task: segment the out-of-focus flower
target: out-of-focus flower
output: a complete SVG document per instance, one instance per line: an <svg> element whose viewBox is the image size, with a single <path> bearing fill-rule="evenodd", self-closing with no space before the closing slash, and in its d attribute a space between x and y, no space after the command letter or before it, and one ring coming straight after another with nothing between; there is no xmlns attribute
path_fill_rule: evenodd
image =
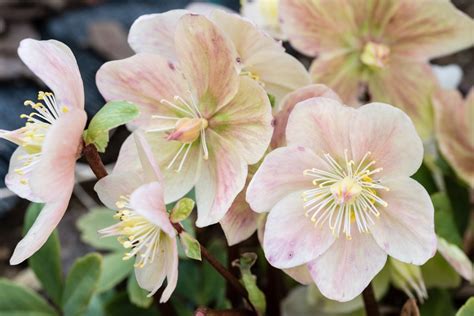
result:
<svg viewBox="0 0 474 316"><path fill-rule="evenodd" d="M456 89L460 83L463 75L463 72L460 66L456 64L451 64L442 66L438 65L432 65L431 67L438 81L441 88L449 90Z"/></svg>
<svg viewBox="0 0 474 316"><path fill-rule="evenodd" d="M11 158L9 171L5 180L7 187L21 197L34 202L45 203L44 208L24 238L18 243L10 260L10 264L19 264L37 251L44 244L63 216L67 208L72 192L74 184L74 171L77 158L80 156L82 143L81 137L86 123L86 114L84 110L84 94L81 76L74 56L70 49L62 43L54 40L42 41L30 39L24 39L20 44L18 51L19 56L32 72L40 78L55 93L39 91L38 96L38 102L25 101L25 106L31 107L33 112L29 114L24 114L20 117L26 119L25 126L14 131L8 131L0 130L0 137L9 140L19 146Z"/></svg>
<svg viewBox="0 0 474 316"><path fill-rule="evenodd" d="M243 189L247 175L247 166L259 161L267 149L273 132L271 109L268 96L258 83L246 76L239 76L237 57L233 45L210 20L201 15L187 14L182 16L173 32L179 63L175 64L157 54L141 53L127 59L106 63L97 73L97 84L103 96L108 100L127 100L139 105L142 116L134 123L147 131L146 137L164 174L166 186L165 191L165 203L177 200L195 187L198 214L197 225L201 227L216 223L222 219L239 192ZM117 164L123 164L131 169L138 159L132 137L123 144Z"/></svg>
<svg viewBox="0 0 474 316"><path fill-rule="evenodd" d="M429 195L419 183L409 178L420 166L423 158L423 145L411 121L405 113L387 104L372 103L356 109L347 107L332 99L319 97L300 102L294 109L289 118L286 135L287 147L281 147L268 154L247 188L247 200L254 211L261 212L270 211L266 222L263 246L268 261L277 268L285 269L306 265L314 281L323 294L329 298L341 301L348 301L358 295L386 263L387 254L403 262L420 265L433 256L436 250L436 236L434 230L434 211Z"/></svg>
<svg viewBox="0 0 474 316"><path fill-rule="evenodd" d="M413 298L417 297L420 302L422 302L429 297L428 295L420 267L418 266L402 262L393 258L389 258L390 275L392 283L394 284L394 286L402 290L408 297Z"/></svg>
<svg viewBox="0 0 474 316"><path fill-rule="evenodd" d="M282 40L286 40L286 37L281 28L279 18L279 0L241 0L241 15L247 18L252 21L258 26L267 32L276 39Z"/></svg>
<svg viewBox="0 0 474 316"><path fill-rule="evenodd" d="M351 105L356 105L361 95L365 95L366 87L371 101L387 102L401 108L412 118L422 139L430 138L433 130L431 96L436 86L436 81L427 60L474 45L472 33L474 26L473 20L453 6L450 1L440 0L378 0L374 1L356 0L280 0L280 14L283 28L293 46L300 51L310 56L317 56L310 69L314 82L326 84L337 92L344 102Z"/></svg>
<svg viewBox="0 0 474 316"><path fill-rule="evenodd" d="M253 23L237 15L220 10L215 10L209 14L209 18L225 35L232 43L237 53L235 57L237 61L236 69L242 77L248 77L258 82L269 94L273 95L278 102L288 93L311 82L308 72L298 60L285 52L281 44L256 27ZM179 46L176 40L176 28L181 17L189 12L185 10L174 10L159 14L145 15L137 19L131 27L128 41L131 47L138 53L155 53L174 61L178 60Z"/></svg>
<svg viewBox="0 0 474 316"><path fill-rule="evenodd" d="M141 169L132 169L122 166L115 168L112 174L98 181L95 187L100 199L108 208L118 210L114 217L121 221L116 224L100 231L103 236L118 236L118 240L128 251L123 258L124 261L135 257L135 276L140 287L149 291L149 296L154 295L162 285L166 277L167 285L161 297L160 302L166 302L176 287L178 275L178 267L177 234L170 221L164 200L163 178L153 156L151 149L142 135L135 133L134 137L141 163Z"/></svg>
<svg viewBox="0 0 474 316"><path fill-rule="evenodd" d="M450 91L439 91L434 99L437 137L440 150L452 166L459 177L468 183L471 188L474 188L474 93L472 88L464 101L459 92L454 90Z"/></svg>

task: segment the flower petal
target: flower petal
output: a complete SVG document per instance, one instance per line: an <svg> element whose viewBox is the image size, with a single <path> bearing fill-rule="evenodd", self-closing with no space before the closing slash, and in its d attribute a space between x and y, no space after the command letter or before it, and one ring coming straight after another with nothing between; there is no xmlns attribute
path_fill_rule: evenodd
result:
<svg viewBox="0 0 474 316"><path fill-rule="evenodd" d="M19 56L32 72L37 76L51 89L60 105L82 109L84 108L84 90L81 77L75 57L69 48L64 44L55 40L40 41L32 39L26 39L21 41L18 50Z"/></svg>
<svg viewBox="0 0 474 316"><path fill-rule="evenodd" d="M313 188L312 178L304 175L304 170L314 168L323 169L327 169L326 163L309 149L301 146L285 147L278 148L269 153L250 182L246 194L246 200L255 212L267 212L280 200L287 195L293 192Z"/></svg>
<svg viewBox="0 0 474 316"><path fill-rule="evenodd" d="M434 230L434 212L433 205L429 196L425 189L417 182L410 178L398 178L383 183L391 190L387 192L380 192L380 197L388 203L387 207L380 209L380 216L373 226L369 226L374 238L379 246L391 256L401 261L417 265L422 265L435 254L437 242Z"/></svg>
<svg viewBox="0 0 474 316"><path fill-rule="evenodd" d="M152 119L152 115L156 115L176 117L178 114L183 115L179 111L160 102L166 100L172 103L175 96L179 96L185 100L190 101L191 97L187 84L180 73L173 64L164 58L157 55L143 53L121 60L105 63L98 71L96 77L96 81L98 88L102 95L107 101L114 100L126 100L134 103L140 108L140 115L138 119L134 121L132 125L137 125L143 127L160 124L161 128L171 124L174 126L175 121L169 120Z"/></svg>
<svg viewBox="0 0 474 316"><path fill-rule="evenodd" d="M157 182L150 182L152 183L145 184L136 189L130 196L130 207L136 212L161 229L171 237L176 237L176 231L170 221L164 202L164 193L163 186Z"/></svg>
<svg viewBox="0 0 474 316"><path fill-rule="evenodd" d="M291 193L279 201L271 210L266 221L263 246L266 257L270 264L278 268L293 268L302 264L307 263L324 253L331 245L335 239L332 233L328 230L315 227L314 223L305 214L302 195L301 191Z"/></svg>
<svg viewBox="0 0 474 316"><path fill-rule="evenodd" d="M160 303L166 302L170 297L175 289L177 285L178 273L178 264L179 260L178 255L177 243L175 238L165 238L165 253L167 253L166 264L167 285L160 299Z"/></svg>
<svg viewBox="0 0 474 316"><path fill-rule="evenodd" d="M312 284L314 282L308 268L306 264L302 264L304 265L297 266L293 268L283 269L284 272L299 283L306 285Z"/></svg>
<svg viewBox="0 0 474 316"><path fill-rule="evenodd" d="M208 129L206 133L208 141L209 153L209 159L203 163L201 176L198 181L195 188L196 192L196 199L198 210L198 218L195 224L199 227L204 227L219 222L226 214L238 194L244 187L248 171L246 163L227 140L216 133L212 130Z"/></svg>
<svg viewBox="0 0 474 316"><path fill-rule="evenodd" d="M203 16L193 14L183 15L178 25L175 36L176 49L181 68L194 91L197 97L197 102L203 115L208 117L230 101L238 91L239 83L237 55L231 41L218 29L216 25Z"/></svg>
<svg viewBox="0 0 474 316"><path fill-rule="evenodd" d="M261 159L268 147L273 132L272 121L271 106L266 93L255 81L249 78L241 77L239 90L233 99L224 107L217 112L209 122L209 127L217 132L223 137L235 146L239 148L237 152L250 164L254 164Z"/></svg>
<svg viewBox="0 0 474 316"><path fill-rule="evenodd" d="M140 287L150 292L148 296L154 295L162 285L166 276L167 271L166 266L166 261L170 254L166 252L166 244L168 239L171 239L166 235L161 233L157 252L159 255L155 256L154 260L148 264L142 267L135 267L135 273L136 279Z"/></svg>
<svg viewBox="0 0 474 316"><path fill-rule="evenodd" d="M422 164L423 156L423 144L411 120L403 111L390 105L381 103L371 103L358 108L351 122L351 128L350 139L352 150L352 158L357 164L368 152L372 152L368 159L376 159L376 167L381 167L384 169L376 175L384 178L402 176L410 176L416 172Z"/></svg>
<svg viewBox="0 0 474 316"><path fill-rule="evenodd" d="M15 265L19 264L28 258L41 248L47 240L62 218L67 208L72 192L74 183L73 181L67 184L63 184L61 191L56 192L56 199L50 202L47 202L38 216L33 225L22 240L18 243L10 260L10 265Z"/></svg>
<svg viewBox="0 0 474 316"><path fill-rule="evenodd" d="M289 115L293 110L297 103L315 97L322 97L331 98L339 102L341 102L337 94L326 86L321 84L312 84L298 89L290 93L278 104L276 109L277 113L274 118L274 132L272 138L271 147L276 148L276 147L285 146L286 142L286 129Z"/></svg>
<svg viewBox="0 0 474 316"><path fill-rule="evenodd" d="M121 196L128 196L144 183L143 173L130 167L128 171L122 172L114 172L101 179L95 184L94 189L98 195L102 203L109 209L118 209L116 203L121 200Z"/></svg>
<svg viewBox="0 0 474 316"><path fill-rule="evenodd" d="M345 150L350 150L350 144L349 137L351 126L346 122L351 122L356 110L352 108L344 106L335 100L321 97L317 97L298 103L289 117L288 121L286 135L288 146L303 146L312 150L317 154L323 154L330 153L336 161L340 155L344 155Z"/></svg>
<svg viewBox="0 0 474 316"><path fill-rule="evenodd" d="M257 229L257 223L259 214L253 212L248 204L245 200L245 191L241 191L237 196L230 208L220 223L226 237L229 246L232 246L245 240L255 233Z"/></svg>
<svg viewBox="0 0 474 316"><path fill-rule="evenodd" d="M74 176L75 166L82 139L82 135L86 122L86 113L82 110L72 108L70 111L61 115L58 120L53 123L46 135L43 145L40 159L31 174L31 188L34 194L46 202L51 202L56 200L59 192L65 191L74 184Z"/></svg>
<svg viewBox="0 0 474 316"><path fill-rule="evenodd" d="M144 174L145 181L150 182L157 181L163 184L163 176L153 156L152 148L148 143L144 135L141 131L138 131L133 134L134 136L135 142L137 149L138 154Z"/></svg>
<svg viewBox="0 0 474 316"><path fill-rule="evenodd" d="M473 267L471 262L464 252L458 247L456 245L450 244L444 239L438 236L438 244L437 248L439 252L448 262L463 278L470 282L472 281L473 277Z"/></svg>
<svg viewBox="0 0 474 316"><path fill-rule="evenodd" d="M361 293L384 266L387 259L386 253L378 246L373 237L369 234L356 232L352 235L352 239L342 238L338 238L326 252L308 264L309 270L317 286L323 295L330 299L345 302L353 299ZM356 226L352 230L357 231Z"/></svg>
<svg viewBox="0 0 474 316"><path fill-rule="evenodd" d="M154 53L174 62L176 61L176 53L174 36L179 20L185 14L190 12L186 10L171 10L164 13L143 15L136 19L132 25L129 32L128 41L129 44L136 53Z"/></svg>

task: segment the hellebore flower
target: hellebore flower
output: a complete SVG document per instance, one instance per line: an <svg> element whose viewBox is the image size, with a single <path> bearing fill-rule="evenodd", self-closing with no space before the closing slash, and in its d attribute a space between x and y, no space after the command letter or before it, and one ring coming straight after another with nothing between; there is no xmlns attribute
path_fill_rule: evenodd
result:
<svg viewBox="0 0 474 316"><path fill-rule="evenodd" d="M166 302L176 287L178 275L178 265L177 234L170 221L164 200L163 178L153 156L151 149L142 135L134 134L135 141L141 162L141 169L131 169L126 166L115 168L112 174L98 181L95 188L102 202L109 208L117 210L115 217L121 222L100 231L103 236L118 236L118 240L128 251L122 259L127 260L135 257L135 276L140 287L149 291L149 296L153 296L162 285L166 277L167 286L161 297L160 302Z"/></svg>
<svg viewBox="0 0 474 316"><path fill-rule="evenodd" d="M21 197L33 202L46 203L37 219L24 238L18 243L10 260L10 264L19 264L40 249L59 222L67 208L74 187L74 172L76 161L80 154L82 143L81 137L86 123L86 114L84 110L84 94L81 76L74 56L70 49L62 43L54 40L42 41L30 39L25 39L20 44L18 51L19 56L35 75L39 77L54 93L39 91L37 103L29 100L23 103L34 111L30 114L22 114L22 118L26 119L25 126L14 131L8 131L0 130L0 137L9 140L19 146L11 157L9 171L6 177L5 182L8 188Z"/></svg>
<svg viewBox="0 0 474 316"><path fill-rule="evenodd" d="M241 76L251 78L258 82L269 94L273 95L278 102L288 93L311 82L308 72L298 60L285 52L281 44L259 29L251 22L237 15L220 10L213 10L209 17L232 43L237 53L238 68ZM190 12L185 10L173 10L165 13L145 15L137 19L131 27L128 40L131 47L138 53L155 53L175 62L178 58L180 45L176 40L175 31L181 17Z"/></svg>
<svg viewBox="0 0 474 316"><path fill-rule="evenodd" d="M474 188L474 88L472 88L464 101L461 95L458 91L439 91L434 99L437 137L440 150L453 168L458 176L465 181L472 188Z"/></svg>
<svg viewBox="0 0 474 316"><path fill-rule="evenodd" d="M165 202L169 203L178 199L195 187L198 214L197 225L202 227L216 223L223 218L238 193L243 189L247 175L247 165L257 163L264 154L269 144L273 129L271 125L272 117L268 96L258 83L247 77L238 75L236 55L233 45L220 31L215 24L203 16L186 13L178 22L174 34L178 61L176 65L167 59L155 54L141 53L127 59L106 63L97 73L97 84L103 96L108 100L124 99L135 103L141 108L141 117L134 123L147 132L146 137L164 174L165 182ZM124 143L116 165L124 164L130 168L138 161L132 137Z"/></svg>
<svg viewBox="0 0 474 316"><path fill-rule="evenodd" d="M267 155L248 187L246 198L253 210L259 212L269 211L265 228L263 246L266 257L273 266L282 269L307 267L313 280L324 295L334 300L347 301L357 296L383 267L388 255L403 262L421 265L434 255L437 243L434 227L434 211L429 195L419 183L409 178L420 166L423 158L423 145L410 119L400 110L387 104L371 103L356 109L344 106L333 99L318 97L298 103L289 117L286 134L287 147L278 148Z"/></svg>
<svg viewBox="0 0 474 316"><path fill-rule="evenodd" d="M293 46L301 52L310 56L317 56L310 69L313 81L325 84L336 91L346 104L356 105L360 96L365 94L366 88L371 101L385 102L401 108L412 118L423 140L431 136L433 127L431 96L436 87L436 81L427 60L441 56L474 45L472 31L474 24L473 20L455 8L448 0L399 0L395 1L379 0L372 1L356 0L280 0L280 15L283 28Z"/></svg>
<svg viewBox="0 0 474 316"><path fill-rule="evenodd" d="M241 0L241 9L240 11L243 17L247 18L252 21L258 26L270 34L274 38L282 40L286 40L286 37L281 28L280 24L278 11L279 7L279 0Z"/></svg>

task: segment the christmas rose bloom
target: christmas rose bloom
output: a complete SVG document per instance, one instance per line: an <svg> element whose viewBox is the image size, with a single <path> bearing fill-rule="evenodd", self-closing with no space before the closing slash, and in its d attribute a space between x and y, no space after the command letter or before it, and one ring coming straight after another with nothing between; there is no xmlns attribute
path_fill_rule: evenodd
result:
<svg viewBox="0 0 474 316"><path fill-rule="evenodd" d="M440 150L458 175L462 179L472 188L474 188L474 92L474 88L471 89L465 101L459 92L454 90L448 91L439 91L434 99L437 137Z"/></svg>
<svg viewBox="0 0 474 316"><path fill-rule="evenodd" d="M238 69L241 76L251 78L257 81L269 94L273 95L278 102L288 93L311 82L308 72L298 60L286 53L282 45L264 32L260 30L251 22L235 14L216 9L209 14L209 18L224 34L232 43L237 53ZM177 61L179 53L179 45L176 40L176 28L181 17L190 12L185 10L174 10L159 14L145 15L137 19L131 27L128 40L131 47L138 53L153 53L158 54L172 61Z"/></svg>
<svg viewBox="0 0 474 316"><path fill-rule="evenodd" d="M346 104L354 105L358 103L358 98L365 93L365 87L372 101L387 102L403 109L411 117L423 139L427 139L433 133L431 96L437 84L427 60L448 54L470 46L474 44L473 30L474 24L473 20L453 6L449 0L376 0L372 1L360 0L280 0L280 14L283 28L293 46L304 54L317 57L310 70L314 82L323 83L335 90Z"/></svg>
<svg viewBox="0 0 474 316"><path fill-rule="evenodd" d="M388 255L406 263L421 265L434 255L437 243L434 228L434 210L429 196L424 188L409 177L420 167L423 156L423 146L410 119L400 110L387 104L371 103L356 109L345 106L333 99L318 97L298 103L289 117L286 134L287 147L278 148L267 155L248 187L246 199L254 211L260 212L269 211L264 234L263 247L268 261L277 268L293 270L285 271L297 279L305 280L307 272L325 296L340 301L348 301L359 295L372 279L384 266Z"/></svg>
<svg viewBox="0 0 474 316"><path fill-rule="evenodd" d="M97 84L103 96L108 100L121 99L133 102L141 108L141 117L134 123L146 131L146 137L165 177L165 202L169 203L178 199L195 187L198 214L197 225L201 227L216 223L222 219L239 192L243 189L247 175L247 166L259 161L268 147L273 131L271 109L267 94L258 83L246 76L238 76L237 56L232 44L212 22L203 16L185 13L180 19L173 33L175 40L177 63L173 63L166 57L157 54L141 53L127 59L107 63L97 73ZM136 165L137 155L132 137L123 144L117 164L132 168Z"/></svg>
<svg viewBox="0 0 474 316"><path fill-rule="evenodd" d="M131 169L126 166L115 168L112 174L98 181L95 187L100 199L108 208L118 210L114 217L121 221L116 224L100 231L104 236L118 236L118 240L128 251L122 260L135 259L135 276L140 287L149 291L149 296L153 296L162 285L166 277L167 285L161 297L160 302L166 302L176 287L178 275L178 257L176 232L170 221L164 200L163 179L158 166L154 160L152 152L144 137L139 134L134 134L137 150L141 163L141 169Z"/></svg>
<svg viewBox="0 0 474 316"><path fill-rule="evenodd" d="M62 43L54 40L42 41L26 39L20 43L18 53L22 61L55 93L39 91L37 103L29 100L23 104L33 110L31 114L24 114L20 117L26 119L25 127L12 131L0 130L0 137L9 140L19 146L11 158L9 170L5 182L8 188L21 197L31 201L45 204L44 208L24 238L18 243L10 260L10 264L19 264L37 251L46 241L61 219L67 208L74 187L74 172L76 161L80 154L82 143L81 136L86 123L86 114L84 110L84 94L81 76L74 56L70 49Z"/></svg>

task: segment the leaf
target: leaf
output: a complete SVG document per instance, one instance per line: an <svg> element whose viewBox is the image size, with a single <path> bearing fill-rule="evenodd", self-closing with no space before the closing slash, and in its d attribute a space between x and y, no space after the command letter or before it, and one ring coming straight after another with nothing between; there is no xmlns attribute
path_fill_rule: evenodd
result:
<svg viewBox="0 0 474 316"><path fill-rule="evenodd" d="M181 243L184 249L186 256L192 259L201 261L201 250L199 242L186 232L183 232L179 235Z"/></svg>
<svg viewBox="0 0 474 316"><path fill-rule="evenodd" d="M131 274L128 279L127 287L127 291L129 296L130 301L137 306L143 308L148 308L153 302L153 297L148 297L149 292L139 287L138 283L134 274Z"/></svg>
<svg viewBox="0 0 474 316"><path fill-rule="evenodd" d="M121 251L116 253L108 254L103 257L103 267L107 268L104 268L101 273L97 290L97 293L101 293L114 287L123 280L132 272L133 268L134 260L124 260L122 259L124 255Z"/></svg>
<svg viewBox="0 0 474 316"><path fill-rule="evenodd" d="M428 294L428 299L425 303L420 306L420 312L422 316L452 316L455 314L455 310L454 310L449 292L446 290L437 289L435 290L430 290Z"/></svg>
<svg viewBox="0 0 474 316"><path fill-rule="evenodd" d="M0 279L0 315L5 316L47 316L58 315L56 312L47 302L34 292L26 288L19 286L8 280L4 279Z"/></svg>
<svg viewBox="0 0 474 316"><path fill-rule="evenodd" d="M122 292L117 294L114 298L110 300L106 306L106 315L115 316L131 316L129 315L138 316L155 316L159 315L157 311L155 306L153 305L146 309L140 308L130 303L127 293Z"/></svg>
<svg viewBox="0 0 474 316"><path fill-rule="evenodd" d="M62 296L63 286L62 269L60 255L60 244L57 231L55 229L41 249L28 259L29 266L34 272L36 276L41 283L43 288L55 304L60 305ZM30 228L43 208L43 204L31 203L27 210L25 217L23 233L25 234Z"/></svg>
<svg viewBox="0 0 474 316"><path fill-rule="evenodd" d="M240 259L235 260L231 265L239 267L241 274L241 282L247 290L249 296L249 300L256 309L259 315L265 315L266 307L266 299L264 294L258 287L256 283L256 276L251 273L251 268L257 260L257 255L254 253L243 253Z"/></svg>
<svg viewBox="0 0 474 316"><path fill-rule="evenodd" d="M90 144L94 144L99 152L104 152L109 142L109 131L114 128L127 123L138 117L139 111L137 106L127 101L111 101L103 106L92 119L87 130L84 133L84 138L86 145Z"/></svg>
<svg viewBox="0 0 474 316"><path fill-rule="evenodd" d="M456 314L456 316L470 316L474 315L474 297L470 297L467 302L460 308Z"/></svg>
<svg viewBox="0 0 474 316"><path fill-rule="evenodd" d="M276 99L274 95L267 93L269 100L270 103L272 108L276 107L275 106Z"/></svg>
<svg viewBox="0 0 474 316"><path fill-rule="evenodd" d="M117 223L113 216L115 212L106 208L96 208L91 210L85 215L80 218L77 223L78 230L81 232L81 239L83 242L101 250L118 250L122 251L123 249L122 245L115 238L111 237L102 238L99 234L98 231L104 228L108 227Z"/></svg>
<svg viewBox="0 0 474 316"><path fill-rule="evenodd" d="M176 223L178 223L188 218L194 208L195 203L192 199L188 198L181 198L176 204L173 208L171 212L170 217L171 222Z"/></svg>
<svg viewBox="0 0 474 316"><path fill-rule="evenodd" d="M83 315L87 309L90 301L97 288L102 268L102 258L99 254L93 253L78 259L72 267L66 279L64 292L62 302L63 311L65 316L79 315Z"/></svg>
<svg viewBox="0 0 474 316"><path fill-rule="evenodd" d="M461 279L459 275L439 253L435 253L437 254L421 267L422 274L425 281L426 287L430 288L434 287L447 288L453 288L459 286Z"/></svg>
<svg viewBox="0 0 474 316"><path fill-rule="evenodd" d="M453 213L450 202L448 196L444 193L439 192L432 195L431 197L435 210L435 228L437 235L443 238L450 243L458 246L462 246L462 239L457 228L454 220Z"/></svg>

